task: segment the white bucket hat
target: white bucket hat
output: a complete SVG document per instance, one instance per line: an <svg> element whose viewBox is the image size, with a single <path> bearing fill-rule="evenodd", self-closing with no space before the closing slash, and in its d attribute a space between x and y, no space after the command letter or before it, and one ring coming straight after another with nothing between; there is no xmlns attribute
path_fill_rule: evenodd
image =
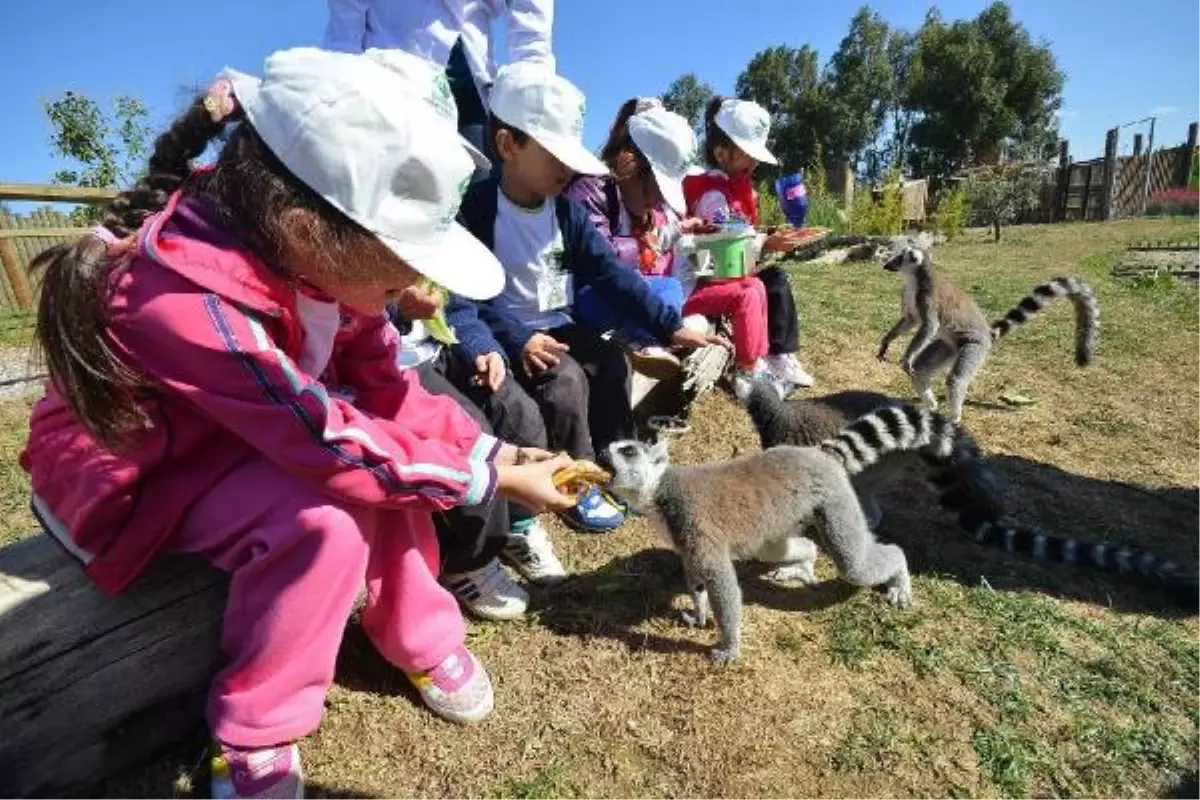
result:
<svg viewBox="0 0 1200 800"><path fill-rule="evenodd" d="M767 148L766 144L770 129L770 114L760 105L751 101L728 99L723 101L715 117L715 123L736 145L752 158L759 162L774 165L778 163L777 159Z"/></svg>
<svg viewBox="0 0 1200 800"><path fill-rule="evenodd" d="M420 56L394 48L369 48L362 54L396 73L405 83L408 94L427 103L434 111L445 118L458 130L458 109L444 68ZM460 142L479 168L489 169L492 163L481 151L460 135Z"/></svg>
<svg viewBox="0 0 1200 800"><path fill-rule="evenodd" d="M645 103L645 108L631 116L628 122L628 129L631 139L649 162L659 189L665 201L680 215L686 214L686 205L682 185L682 181L696 160L697 144L695 133L689 123L681 116L669 111L658 102Z"/></svg>
<svg viewBox="0 0 1200 800"><path fill-rule="evenodd" d="M605 175L608 171L606 165L584 146L582 139L586 106L585 97L573 84L539 63L520 62L499 68L489 97L490 111L503 122L526 133L572 171L587 175Z"/></svg>
<svg viewBox="0 0 1200 800"><path fill-rule="evenodd" d="M267 57L262 80L230 69L225 72L250 125L289 170L334 207L366 229L418 272L450 291L471 299L490 299L503 289L506 275L493 253L454 220L474 169L474 162L463 148L449 144L461 140L454 125L423 102L414 101L401 75L366 56L295 47Z"/></svg>

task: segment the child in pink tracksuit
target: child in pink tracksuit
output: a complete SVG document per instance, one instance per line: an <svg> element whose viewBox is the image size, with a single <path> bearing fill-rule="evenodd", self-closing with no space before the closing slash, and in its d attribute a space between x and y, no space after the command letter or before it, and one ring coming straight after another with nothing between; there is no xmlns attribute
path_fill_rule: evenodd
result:
<svg viewBox="0 0 1200 800"><path fill-rule="evenodd" d="M621 107L600 156L610 168L610 177L576 177L566 193L586 207L595 225L607 238L620 258L657 285L669 278L680 285L683 315L731 316L737 383L768 375L763 359L768 353L767 298L762 282L755 280L696 280L686 268L686 260L676 254L680 237L701 228L706 223L696 218L682 218L685 209L682 182L697 149L696 136L685 119L665 109L657 98L633 98ZM612 315L586 297L580 305L600 319L592 324L603 325Z"/></svg>
<svg viewBox="0 0 1200 800"><path fill-rule="evenodd" d="M487 435L449 398L431 396L396 366L398 337L384 315L385 303L424 278L468 297L489 298L503 287L503 272L491 253L452 221L474 164L451 123L411 96L395 74L366 57L299 48L271 55L262 80L230 71L157 140L146 178L109 205L103 230L39 258L44 275L38 331L53 379L35 408L22 464L32 477L34 511L102 589L123 591L158 551L199 553L232 575L221 643L228 659L211 686L207 713L215 741L213 796L299 796L303 784L295 741L318 726L342 634L361 586L367 584L363 626L384 657L408 674L432 710L459 723L482 719L493 707L491 680L464 644L464 623L454 596L437 583L437 542L429 513L454 506L489 503L497 491L535 509L563 509L549 476L567 460L504 444ZM240 120L212 168L189 173L188 164L234 120Z"/></svg>

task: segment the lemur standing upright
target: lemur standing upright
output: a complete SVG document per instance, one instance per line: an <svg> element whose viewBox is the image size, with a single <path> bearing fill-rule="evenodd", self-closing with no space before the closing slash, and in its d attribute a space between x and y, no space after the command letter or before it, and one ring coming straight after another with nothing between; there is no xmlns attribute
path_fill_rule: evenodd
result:
<svg viewBox="0 0 1200 800"><path fill-rule="evenodd" d="M953 448L958 427L939 415L907 406L881 409L845 427L839 435L813 447L782 447L723 462L683 467L670 466L665 440L653 445L631 439L611 444L605 454L613 469L612 491L637 512L648 515L664 528L672 545L680 554L695 610L689 621L703 626L708 618L709 598L721 635L720 645L710 653L719 662L734 660L740 651L742 600L733 560L756 557L773 546L780 549L812 579L817 546L801 535L810 525L845 580L860 587L886 586L888 602L903 607L912 603L911 583L904 551L895 545L879 543L870 531L850 479L888 453L900 450L928 450L945 459Z"/></svg>
<svg viewBox="0 0 1200 800"><path fill-rule="evenodd" d="M927 469L926 476L938 488L941 505L957 515L959 525L978 543L1042 561L1093 568L1164 591L1183 607L1195 608L1198 597L1197 574L1157 554L1114 542L1081 540L1006 522L1003 482L966 431L960 428L946 458L928 449L919 454ZM853 420L880 408L901 406L903 401L877 392L849 391L785 401L771 381L756 381L747 396L738 398L744 403L764 450L782 445L813 446L834 435ZM868 521L877 522L882 514L873 494L897 477L912 454L894 452L852 478ZM776 578L807 577L801 568L785 566L775 569ZM793 561L786 552L768 552L759 555L763 561Z"/></svg>
<svg viewBox="0 0 1200 800"><path fill-rule="evenodd" d="M993 343L1038 313L1053 299L1067 295L1074 305L1076 313L1076 364L1084 367L1092 361L1099 322L1098 304L1090 287L1075 277L1059 277L1036 287L999 321L989 323L975 302L964 292L948 280L935 274L931 255L924 248L905 247L882 265L885 270L902 273L905 279L900 320L884 335L876 357L884 361L892 339L915 327L919 328L902 357L902 367L912 379L915 390L930 410L938 408L931 382L942 370L951 369L946 384L952 419L959 422L968 387L975 374L983 364Z"/></svg>

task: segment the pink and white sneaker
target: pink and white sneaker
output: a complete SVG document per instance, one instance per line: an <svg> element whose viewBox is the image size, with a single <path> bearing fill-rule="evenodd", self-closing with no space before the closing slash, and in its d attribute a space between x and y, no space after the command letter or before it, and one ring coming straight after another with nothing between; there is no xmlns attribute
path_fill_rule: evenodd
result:
<svg viewBox="0 0 1200 800"><path fill-rule="evenodd" d="M494 695L490 678L481 663L466 647L461 645L434 668L425 671L405 673L418 690L425 704L436 714L444 719L459 724L469 724L483 720L492 712L494 705Z"/></svg>
<svg viewBox="0 0 1200 800"><path fill-rule="evenodd" d="M304 798L304 787L301 761L298 747L294 744L257 748L241 748L214 741L211 760L211 796L220 800L231 800L235 798Z"/></svg>

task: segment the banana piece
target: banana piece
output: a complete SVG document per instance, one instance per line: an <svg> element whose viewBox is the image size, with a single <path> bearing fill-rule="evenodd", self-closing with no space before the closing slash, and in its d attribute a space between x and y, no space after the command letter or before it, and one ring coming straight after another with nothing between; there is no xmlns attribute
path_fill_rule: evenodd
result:
<svg viewBox="0 0 1200 800"><path fill-rule="evenodd" d="M608 484L612 479L612 475L589 460L580 459L554 473L552 480L553 484L560 492L570 495L577 495L593 485L602 486Z"/></svg>

